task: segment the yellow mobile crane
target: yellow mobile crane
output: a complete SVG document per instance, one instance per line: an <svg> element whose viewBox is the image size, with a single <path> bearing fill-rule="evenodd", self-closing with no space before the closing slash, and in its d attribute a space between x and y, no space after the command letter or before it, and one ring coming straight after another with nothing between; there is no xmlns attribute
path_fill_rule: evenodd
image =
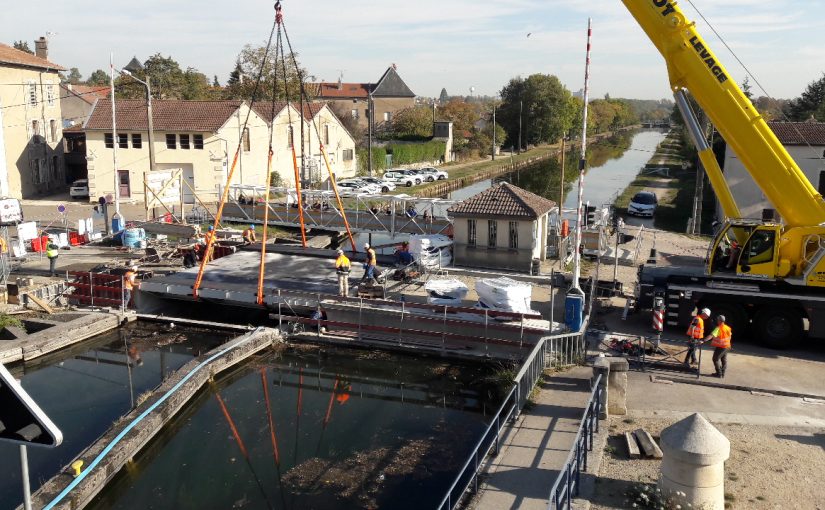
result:
<svg viewBox="0 0 825 510"><path fill-rule="evenodd" d="M711 308L714 313L723 313L739 332L750 326L753 334L769 345L776 347L789 346L803 336L803 319L807 319L809 336L825 338L825 202L703 39L675 2L666 0L621 0L665 59L672 91L727 221L719 230L710 246L704 272L694 272L686 268L666 268L644 267L640 269L636 308L652 308L656 298L664 298L667 324L686 326L696 306ZM755 182L783 218L781 223L742 218L721 170L686 98L686 91L690 93L743 164Z"/></svg>

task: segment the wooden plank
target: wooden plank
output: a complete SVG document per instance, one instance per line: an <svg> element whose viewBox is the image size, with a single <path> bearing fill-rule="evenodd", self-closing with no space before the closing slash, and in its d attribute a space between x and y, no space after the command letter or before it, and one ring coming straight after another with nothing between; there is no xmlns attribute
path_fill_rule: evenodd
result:
<svg viewBox="0 0 825 510"><path fill-rule="evenodd" d="M660 459L663 457L663 453L650 434L644 429L641 428L634 431L634 434L646 457L650 457Z"/></svg>
<svg viewBox="0 0 825 510"><path fill-rule="evenodd" d="M37 297L33 294L27 294L28 299L32 301L43 309L49 314L53 314L54 312L52 308L44 301Z"/></svg>
<svg viewBox="0 0 825 510"><path fill-rule="evenodd" d="M624 434L629 457L631 459L637 459L641 457L639 446L637 442L633 433L629 432L625 432Z"/></svg>

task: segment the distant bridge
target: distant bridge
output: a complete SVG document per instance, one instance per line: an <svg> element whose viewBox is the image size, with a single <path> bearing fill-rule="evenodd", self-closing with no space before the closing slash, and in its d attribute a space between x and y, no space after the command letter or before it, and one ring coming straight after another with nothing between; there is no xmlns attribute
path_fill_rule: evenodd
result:
<svg viewBox="0 0 825 510"><path fill-rule="evenodd" d="M414 197L406 195L362 195L342 196L346 218L353 233L367 233L395 235L402 234L451 234L452 223L447 214L447 209L457 201ZM308 190L302 192L304 228L340 232L346 232L344 219L339 210L332 191ZM225 206L222 219L231 222L263 224L266 207L264 201L266 190L264 186L232 185L229 192L229 198ZM268 225L299 228L300 222L296 191L290 188L271 188L270 195Z"/></svg>

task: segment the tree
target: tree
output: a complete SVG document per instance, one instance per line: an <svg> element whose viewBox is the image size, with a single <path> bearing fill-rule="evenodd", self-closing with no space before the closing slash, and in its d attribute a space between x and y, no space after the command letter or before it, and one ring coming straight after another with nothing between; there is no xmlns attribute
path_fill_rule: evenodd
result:
<svg viewBox="0 0 825 510"><path fill-rule="evenodd" d="M105 85L109 84L110 80L109 74L102 70L98 69L93 72L89 77L86 82L87 85Z"/></svg>
<svg viewBox="0 0 825 510"><path fill-rule="evenodd" d="M353 117L352 112L344 105L334 103L330 103L330 107L343 126L346 128L353 137L356 146L362 145L364 138L364 129L360 126L356 117Z"/></svg>
<svg viewBox="0 0 825 510"><path fill-rule="evenodd" d="M237 58L235 70L231 73L226 89L226 98L251 100L255 87L256 81L263 67L262 80L258 88L256 100L273 100L273 83L275 83L275 99L283 99L300 100L300 83L307 75L306 70L300 67L296 53L277 60L273 46L267 55L265 46L258 46L246 45L241 51ZM286 93L284 85L284 76L286 76Z"/></svg>
<svg viewBox="0 0 825 510"><path fill-rule="evenodd" d="M23 51L30 54L34 54L34 51L31 50L27 42L22 40L18 41L14 41L13 43L13 47L18 50Z"/></svg>
<svg viewBox="0 0 825 510"><path fill-rule="evenodd" d="M570 130L577 115L577 102L556 76L540 74L534 74L525 79L518 77L512 79L501 91L502 104L499 110L498 118L507 133L508 139L517 141L519 137L519 120L521 103L522 144L554 143Z"/></svg>
<svg viewBox="0 0 825 510"><path fill-rule="evenodd" d="M212 87L217 88L221 87L217 75L214 75L213 78Z"/></svg>
<svg viewBox="0 0 825 510"><path fill-rule="evenodd" d="M233 70L230 74L227 82L227 86L231 86L239 84L241 81L243 70L239 58L236 62L235 68Z"/></svg>
<svg viewBox="0 0 825 510"><path fill-rule="evenodd" d="M444 104L446 104L449 100L449 96L446 90L446 88L442 88L439 98L439 103Z"/></svg>
<svg viewBox="0 0 825 510"><path fill-rule="evenodd" d="M472 135L475 128L475 124L480 118L476 105L470 104L459 99L454 99L438 108L438 115L439 119L445 120L453 122L453 129L455 150L459 152L467 142Z"/></svg>
<svg viewBox="0 0 825 510"><path fill-rule="evenodd" d="M816 112L820 111L825 101L825 73L821 78L809 84L801 96L788 102L785 113L792 121L805 121L815 116Z"/></svg>
<svg viewBox="0 0 825 510"><path fill-rule="evenodd" d="M433 126L432 111L430 107L426 106L416 106L400 110L395 113L392 120L391 134L394 139L418 139L432 136L433 132Z"/></svg>
<svg viewBox="0 0 825 510"><path fill-rule="evenodd" d="M82 76L80 72L77 67L71 67L68 74L61 73L61 82L68 83L74 85L82 83Z"/></svg>
<svg viewBox="0 0 825 510"><path fill-rule="evenodd" d="M753 102L754 98L752 92L752 88L750 84L749 78L750 77L746 76L743 81L741 85L741 89L743 93L747 98Z"/></svg>

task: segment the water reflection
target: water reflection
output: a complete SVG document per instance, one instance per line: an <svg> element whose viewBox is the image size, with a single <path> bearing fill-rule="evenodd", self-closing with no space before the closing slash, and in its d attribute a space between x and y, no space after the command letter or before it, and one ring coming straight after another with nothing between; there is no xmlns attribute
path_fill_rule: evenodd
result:
<svg viewBox="0 0 825 510"><path fill-rule="evenodd" d="M231 335L217 331L195 330L188 328L170 328L160 323L134 322L120 329L109 332L77 345L26 364L20 364L9 367L15 377L20 378L23 386L63 433L64 442L55 449L27 448L32 492L54 475L102 434L146 392L156 387L163 379L197 355L227 340ZM22 503L21 477L17 445L0 443L0 468L5 474L0 483L0 509L13 509Z"/></svg>
<svg viewBox="0 0 825 510"><path fill-rule="evenodd" d="M485 425L485 415L499 397L496 383L487 370L478 367L365 351L321 349L308 351L303 349L265 357L244 367L204 392L136 462L132 469L119 475L112 486L93 503L92 508L153 508L278 508L349 509L372 508L416 509L435 507Z"/></svg>

